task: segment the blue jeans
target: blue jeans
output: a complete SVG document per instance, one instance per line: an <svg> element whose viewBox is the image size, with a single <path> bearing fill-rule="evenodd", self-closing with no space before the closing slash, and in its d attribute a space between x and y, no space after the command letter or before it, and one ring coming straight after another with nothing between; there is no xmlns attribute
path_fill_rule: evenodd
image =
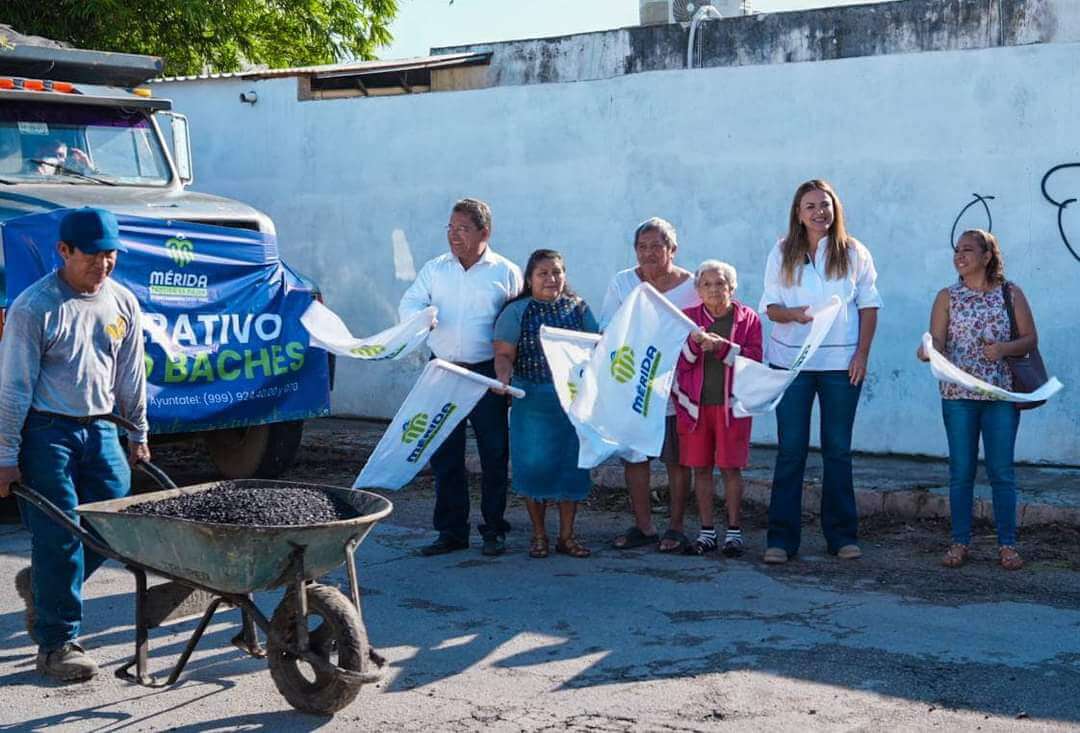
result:
<svg viewBox="0 0 1080 733"><path fill-rule="evenodd" d="M942 412L949 447L950 503L953 543L970 544L974 486L977 464L980 433L982 437L986 470L992 488L993 508L999 545L1013 545L1016 541L1016 486L1013 462L1015 441L1019 423L1019 412L1013 403L999 401L960 399L942 399Z"/></svg>
<svg viewBox="0 0 1080 733"><path fill-rule="evenodd" d="M861 387L851 385L847 370L802 371L787 389L776 410L779 443L770 498L767 546L784 549L790 556L798 553L800 542L803 480L810 439L810 423L815 394L818 398L820 413L820 429L823 469L821 508L821 523L828 551L835 554L842 546L857 543L857 513L853 489L851 445L854 420Z"/></svg>
<svg viewBox="0 0 1080 733"><path fill-rule="evenodd" d="M481 465L481 513L483 522L478 529L483 537L505 534L510 528L504 517L507 502L509 443L507 397L487 391L468 415L467 421L463 420L431 456L430 463L436 479L436 500L433 519L434 527L441 536L468 542L470 503L465 457L466 441L466 422L471 423L476 439ZM491 377L495 377L493 361L466 366L473 371Z"/></svg>
<svg viewBox="0 0 1080 733"><path fill-rule="evenodd" d="M130 494L130 470L118 440L116 425L100 420L84 425L75 421L30 413L24 425L20 455L20 469L23 481L77 521L76 505L116 498ZM67 530L35 508L20 500L20 508L24 523L32 535L32 583L36 616L34 634L43 651L50 651L78 638L82 619L82 587L84 582L104 561L103 557L88 550Z"/></svg>

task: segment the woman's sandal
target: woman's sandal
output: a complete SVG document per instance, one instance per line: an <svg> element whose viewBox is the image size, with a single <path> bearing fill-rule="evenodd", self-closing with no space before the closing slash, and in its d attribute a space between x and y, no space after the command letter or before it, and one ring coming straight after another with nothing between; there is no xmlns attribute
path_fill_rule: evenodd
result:
<svg viewBox="0 0 1080 733"><path fill-rule="evenodd" d="M565 554L575 558L588 558L591 554L591 550L577 542L576 538L572 537L566 539L559 539L556 544L556 553Z"/></svg>
<svg viewBox="0 0 1080 733"><path fill-rule="evenodd" d="M528 554L530 558L540 559L548 557L549 553L549 542L547 536L541 535L534 535L531 541Z"/></svg>
<svg viewBox="0 0 1080 733"><path fill-rule="evenodd" d="M613 541L612 545L615 549L624 550L632 549L649 545L656 545L659 540L659 535L655 533L650 535L645 535L638 527L634 526L627 530Z"/></svg>
<svg viewBox="0 0 1080 733"><path fill-rule="evenodd" d="M660 538L659 552L663 553L678 554L685 554L687 550L690 546L690 542L684 533L669 528Z"/></svg>
<svg viewBox="0 0 1080 733"><path fill-rule="evenodd" d="M959 568L967 561L969 554L969 550L967 545L959 544L951 544L942 560L942 565L949 568Z"/></svg>
<svg viewBox="0 0 1080 733"><path fill-rule="evenodd" d="M1001 567L1007 570L1018 570L1023 567L1024 563L1022 558L1013 546L1004 545L999 547L999 560Z"/></svg>

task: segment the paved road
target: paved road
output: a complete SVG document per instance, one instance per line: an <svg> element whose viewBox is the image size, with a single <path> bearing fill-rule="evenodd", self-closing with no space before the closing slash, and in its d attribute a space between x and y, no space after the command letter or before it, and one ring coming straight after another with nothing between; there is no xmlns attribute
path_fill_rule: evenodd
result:
<svg viewBox="0 0 1080 733"><path fill-rule="evenodd" d="M28 557L29 537L15 526L0 527L0 730L88 731L194 730L295 731L368 728L378 730L712 730L729 726L740 730L871 729L1060 730L1080 728L1080 613L1071 594L1034 603L1010 592L981 594L979 603L948 603L891 586L871 551L859 566L808 553L798 566L771 570L755 559L721 561L602 550L590 560L526 558L521 535L514 536L510 554L490 561L472 550L438 558L420 558L413 550L429 535L416 527L388 523L377 527L361 550L366 619L373 642L390 661L388 679L331 720L293 712L274 688L264 662L245 658L228 646L237 613L221 613L178 687L166 690L137 688L112 677L131 649L131 576L109 565L87 585L87 642L104 666L103 676L88 685L60 686L43 683L33 670L32 649L22 627L22 610L9 580ZM193 624L154 633L151 662L160 670L178 654ZM586 528L595 538L619 525L624 518L594 511ZM1077 574L1063 576L1075 592ZM278 600L268 593L267 610Z"/></svg>

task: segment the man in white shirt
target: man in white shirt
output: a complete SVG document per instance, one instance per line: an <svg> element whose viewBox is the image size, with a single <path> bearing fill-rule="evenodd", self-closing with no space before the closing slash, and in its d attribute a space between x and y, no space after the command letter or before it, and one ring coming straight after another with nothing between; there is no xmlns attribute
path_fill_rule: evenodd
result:
<svg viewBox="0 0 1080 733"><path fill-rule="evenodd" d="M650 498L650 457L637 455L632 458L624 457L625 477L635 524L612 541L616 549L630 549L647 545L657 545L660 552L683 553L690 545L684 533L683 521L690 482L689 469L680 465L674 403L668 402L664 443L659 457L667 468L671 504L670 525L661 538L652 524ZM641 223L634 233L634 251L639 265L619 272L613 277L604 299L600 324L605 329L628 295L643 282L648 282L681 311L702 303L695 287L692 273L676 265L674 259L678 246L676 229L669 221L653 216Z"/></svg>
<svg viewBox="0 0 1080 733"><path fill-rule="evenodd" d="M427 342L435 356L494 378L493 325L504 304L523 289L523 274L515 264L494 252L489 245L491 230L491 208L483 201L466 197L453 205L447 232L450 251L426 263L400 301L399 314L403 321L429 305L438 308L437 322ZM506 395L490 392L484 395L467 417L474 431L481 462L481 510L483 522L479 527L485 555L501 555L505 550L505 532L510 528L504 517L507 491L509 445ZM437 555L469 547L469 509L468 478L465 465L465 421L461 422L429 460L436 478L436 501L433 524L440 536L421 551L426 555Z"/></svg>

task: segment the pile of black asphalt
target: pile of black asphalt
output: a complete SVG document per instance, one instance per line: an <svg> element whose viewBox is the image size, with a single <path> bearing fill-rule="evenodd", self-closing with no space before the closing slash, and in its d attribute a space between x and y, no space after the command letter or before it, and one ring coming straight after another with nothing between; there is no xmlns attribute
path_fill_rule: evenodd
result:
<svg viewBox="0 0 1080 733"><path fill-rule="evenodd" d="M169 517L207 523L254 526L302 526L355 518L360 514L351 506L335 496L316 489L285 486L237 486L227 481L204 491L130 505L124 509L123 513Z"/></svg>

